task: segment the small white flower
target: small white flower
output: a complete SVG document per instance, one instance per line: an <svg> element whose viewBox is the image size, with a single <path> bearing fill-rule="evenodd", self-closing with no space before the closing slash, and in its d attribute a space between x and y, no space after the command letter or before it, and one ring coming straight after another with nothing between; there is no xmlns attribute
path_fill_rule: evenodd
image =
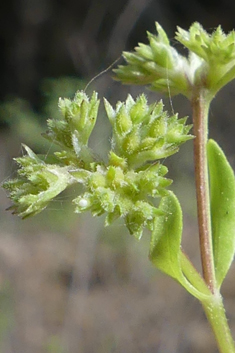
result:
<svg viewBox="0 0 235 353"><path fill-rule="evenodd" d="M88 205L88 201L86 199L82 199L78 202L78 206L82 208L86 208Z"/></svg>

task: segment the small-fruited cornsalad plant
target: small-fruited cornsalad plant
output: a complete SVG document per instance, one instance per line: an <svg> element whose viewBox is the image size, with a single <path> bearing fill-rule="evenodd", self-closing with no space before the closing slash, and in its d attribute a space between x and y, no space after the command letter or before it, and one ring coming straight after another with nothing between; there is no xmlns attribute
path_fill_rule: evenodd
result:
<svg viewBox="0 0 235 353"><path fill-rule="evenodd" d="M114 108L105 98L104 103L107 116L112 127L112 141L106 164L88 145L90 135L95 125L100 103L96 92L89 98L84 91L78 91L73 100L65 99L58 100L62 118L48 120L48 130L43 136L58 146L58 150L51 155L37 155L28 147L24 145L25 155L16 159L19 166L17 178L4 182L3 187L8 190L13 204L10 208L16 214L23 218L37 214L47 207L49 202L71 185L79 183L83 185L83 191L72 200L77 213L90 211L94 217L106 214L105 227L119 218L123 218L126 226L131 234L139 240L146 227L151 233L149 257L154 266L178 282L192 295L200 301L213 330L220 352L225 353L235 352L234 344L227 321L220 289L232 262L235 250L235 181L233 171L222 150L214 140L208 138L208 113L211 101L222 87L235 78L235 31L225 35L220 26L211 34L207 33L199 23L194 23L188 31L178 28L175 39L189 50L188 57L183 56L172 47L166 34L160 25L156 23L157 35L148 33L149 45L139 43L134 52L123 52L126 63L114 70L117 79L125 84L148 85L152 90L173 95L182 94L191 101L193 121L193 135L188 134L192 126L186 124L186 117L178 118L178 114L170 115L165 111L162 101L149 104L145 95L141 95L135 99L129 94L125 102L118 102ZM169 188L172 181L166 177L168 171L162 160L179 151L179 146L190 139L194 139L194 156L199 233L202 270L202 276L195 268L181 247L182 225L182 213L180 204L176 196Z"/></svg>

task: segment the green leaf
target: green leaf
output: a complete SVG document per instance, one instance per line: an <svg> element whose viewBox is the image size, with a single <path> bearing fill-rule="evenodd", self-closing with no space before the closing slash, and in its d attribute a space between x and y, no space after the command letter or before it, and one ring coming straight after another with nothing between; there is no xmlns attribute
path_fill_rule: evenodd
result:
<svg viewBox="0 0 235 353"><path fill-rule="evenodd" d="M182 216L182 212L180 204L176 196L171 191L167 196L163 197L158 208L164 215L155 217L154 227L151 238L149 258L152 263L160 270L173 278L177 281L191 294L201 301L207 300L210 293L205 283L181 249L182 225L183 227Z"/></svg>
<svg viewBox="0 0 235 353"><path fill-rule="evenodd" d="M207 147L208 158L210 178L211 215L212 219L212 228L213 246L215 269L217 284L220 287L229 269L233 259L235 251L235 183L234 172L220 147L218 145L214 140L209 140Z"/></svg>
<svg viewBox="0 0 235 353"><path fill-rule="evenodd" d="M182 275L180 259L180 255L181 251L180 248L182 232L182 213L180 205L178 200L176 196L171 192L169 192L168 196L162 198L159 208L164 214L163 216L156 217L154 227L152 234L150 246L150 259L157 268L174 278L180 281Z"/></svg>

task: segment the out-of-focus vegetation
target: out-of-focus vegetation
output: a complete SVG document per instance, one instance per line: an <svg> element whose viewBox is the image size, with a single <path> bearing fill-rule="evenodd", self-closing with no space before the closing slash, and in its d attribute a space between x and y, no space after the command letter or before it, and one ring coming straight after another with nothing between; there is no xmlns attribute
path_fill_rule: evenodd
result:
<svg viewBox="0 0 235 353"><path fill-rule="evenodd" d="M60 97L65 97L72 98L77 90L84 88L85 82L79 79L71 77L62 77L58 79L44 79L41 85L41 95L42 103L40 107L37 111L30 102L19 97L14 97L3 102L0 106L0 112L1 120L6 127L7 125L11 135L18 138L22 142L30 144L40 152L43 147L47 149L50 147L46 140L42 139L41 134L46 125L47 119L51 117L57 117L60 113L58 109L58 101ZM45 146L43 146L44 142Z"/></svg>

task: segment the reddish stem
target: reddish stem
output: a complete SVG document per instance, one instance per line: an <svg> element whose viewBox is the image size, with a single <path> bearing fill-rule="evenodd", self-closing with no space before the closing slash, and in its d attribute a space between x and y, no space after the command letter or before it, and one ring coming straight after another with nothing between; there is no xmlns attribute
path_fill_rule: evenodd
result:
<svg viewBox="0 0 235 353"><path fill-rule="evenodd" d="M195 177L197 200L198 221L200 244L201 257L203 276L208 287L213 294L216 289L214 266L212 241L211 232L210 200L209 191L207 156L208 123L208 112L210 101L202 91L201 93L196 94L192 100L193 117L194 133L195 137L194 142L194 153L195 173Z"/></svg>

